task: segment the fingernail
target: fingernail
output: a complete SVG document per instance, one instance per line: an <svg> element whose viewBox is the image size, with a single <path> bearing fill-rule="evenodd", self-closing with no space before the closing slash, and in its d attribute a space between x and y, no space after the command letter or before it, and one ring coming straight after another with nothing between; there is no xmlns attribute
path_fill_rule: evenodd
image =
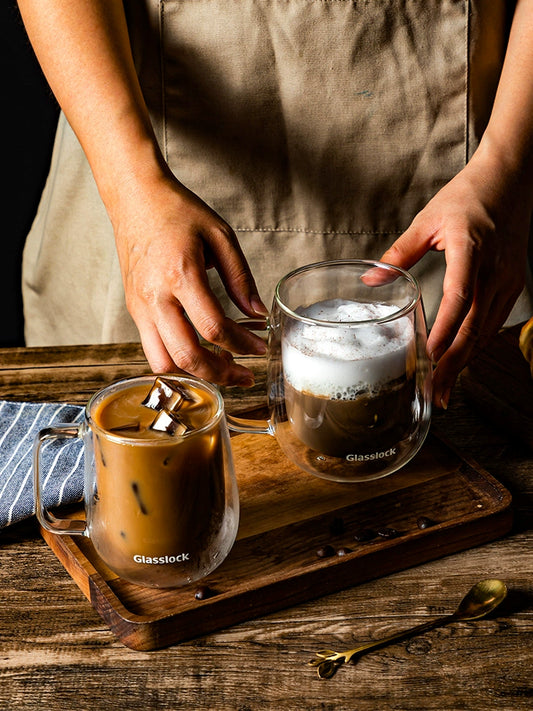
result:
<svg viewBox="0 0 533 711"><path fill-rule="evenodd" d="M261 338L260 343L258 341L256 348L256 354L258 355L262 355L266 354L267 350L267 345Z"/></svg>
<svg viewBox="0 0 533 711"><path fill-rule="evenodd" d="M258 296L252 296L250 300L250 304L254 312L259 315L264 316L268 316L269 312L267 308Z"/></svg>
<svg viewBox="0 0 533 711"><path fill-rule="evenodd" d="M428 349L427 355L428 353L428 357L433 365L436 365L440 359L442 357L443 353L442 349L438 348L436 348L429 351Z"/></svg>
<svg viewBox="0 0 533 711"><path fill-rule="evenodd" d="M440 400L440 402L442 409L447 410L449 402L451 391L447 390L442 393Z"/></svg>
<svg viewBox="0 0 533 711"><path fill-rule="evenodd" d="M250 387L255 384L255 378L253 374L249 369L244 367L245 366L237 365L231 370L231 380L232 384L242 387Z"/></svg>

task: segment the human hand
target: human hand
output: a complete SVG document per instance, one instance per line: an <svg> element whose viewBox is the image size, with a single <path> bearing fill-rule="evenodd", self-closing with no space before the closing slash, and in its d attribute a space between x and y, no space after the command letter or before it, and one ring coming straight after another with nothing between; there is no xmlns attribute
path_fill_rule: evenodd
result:
<svg viewBox="0 0 533 711"><path fill-rule="evenodd" d="M430 250L445 251L446 270L443 286L443 297L427 343L428 355L436 365L433 376L433 401L436 406L446 408L454 384L460 372L479 349L483 348L504 323L524 285L531 207L529 194L516 178L481 160L473 160L437 194L415 218L410 226L382 256L381 260L408 269Z"/></svg>
<svg viewBox="0 0 533 711"><path fill-rule="evenodd" d="M244 327L226 317L208 282L207 269L216 268L232 300L248 316L266 315L267 310L260 300L255 283L235 235L229 226L201 200L169 175L138 191L136 186L121 191L120 204L111 210L128 309L139 330L144 350L153 372L170 372L178 368L220 384L252 385L253 376L250 370L234 362L231 354L263 354L266 348L263 341ZM220 347L223 351L216 353L201 345L198 333L207 341Z"/></svg>

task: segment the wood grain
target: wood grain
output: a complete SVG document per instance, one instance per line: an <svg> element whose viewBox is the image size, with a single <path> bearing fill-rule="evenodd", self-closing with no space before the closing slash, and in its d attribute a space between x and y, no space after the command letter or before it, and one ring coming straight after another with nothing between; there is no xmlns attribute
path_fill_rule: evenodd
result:
<svg viewBox="0 0 533 711"><path fill-rule="evenodd" d="M175 590L155 590L132 585L107 569L85 537L56 536L43 530L44 537L87 598L121 641L135 650L156 649L219 629L438 557L491 540L508 532L511 524L510 494L485 472L471 466L432 434L421 452L402 473L381 481L349 486L311 479L280 456L279 448L273 438L242 435L232 440L237 471L243 474L238 481L242 505L241 524L238 539L226 562L203 581L214 593L208 600L196 601L194 584ZM397 531L396 538L384 539L377 533L371 541L356 542L353 535L363 528L378 531L387 528ZM349 551L344 555L320 559L316 552L325 545ZM435 524L422 530L416 523L422 512ZM334 529L341 521L343 531ZM277 488L270 484L277 479Z"/></svg>
<svg viewBox="0 0 533 711"><path fill-rule="evenodd" d="M520 325L498 334L487 349L481 352L462 373L462 383L465 394L482 415L498 426L503 427L510 436L524 443L533 451L533 379L531 375L530 367L517 346Z"/></svg>
<svg viewBox="0 0 533 711"><path fill-rule="evenodd" d="M317 709L370 711L403 710L529 711L532 705L533 619L533 577L532 540L533 464L530 450L510 438L503 427L478 414L464 398L460 384L453 393L448 412L434 414L434 421L459 450L474 459L513 492L513 531L504 538L392 574L164 649L150 652L132 651L119 642L88 602L41 537L33 520L0 532L0 708L55 711L215 709L246 711ZM147 369L140 348L129 345L48 349L0 349L0 397L84 400L91 384ZM490 618L470 623L457 623L375 652L342 670L329 682L320 681L306 663L319 648L340 649L401 630L452 610L473 582L486 577L501 577L509 584L509 597ZM250 404L245 393L235 392L229 399L230 406L241 411L261 400L257 391Z"/></svg>

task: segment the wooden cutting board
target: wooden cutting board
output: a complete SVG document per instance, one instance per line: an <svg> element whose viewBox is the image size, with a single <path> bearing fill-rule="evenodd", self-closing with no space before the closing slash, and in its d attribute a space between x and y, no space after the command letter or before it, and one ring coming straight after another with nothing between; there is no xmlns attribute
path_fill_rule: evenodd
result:
<svg viewBox="0 0 533 711"><path fill-rule="evenodd" d="M418 456L401 471L381 480L359 484L339 484L323 481L300 471L285 458L274 439L267 435L240 435L232 439L241 501L241 518L237 541L227 560L203 582L214 593L204 601L194 598L198 584L172 590L155 590L134 585L117 577L99 559L87 537L59 536L43 531L43 537L107 625L124 644L136 650L157 649L207 633L492 540L508 532L511 526L510 493L476 464L464 458L432 431ZM361 543L353 538L362 528L371 530L396 529L396 538L377 536ZM334 555L320 558L316 552L329 545ZM416 522L423 515L434 524L422 529ZM347 549L343 556L336 554L341 547Z"/></svg>
<svg viewBox="0 0 533 711"><path fill-rule="evenodd" d="M481 415L489 420L499 429L503 430L512 437L524 443L533 451L533 380L529 365L520 351L518 343L521 326L516 326L500 332L489 345L462 373L461 380L465 395L478 410Z"/></svg>

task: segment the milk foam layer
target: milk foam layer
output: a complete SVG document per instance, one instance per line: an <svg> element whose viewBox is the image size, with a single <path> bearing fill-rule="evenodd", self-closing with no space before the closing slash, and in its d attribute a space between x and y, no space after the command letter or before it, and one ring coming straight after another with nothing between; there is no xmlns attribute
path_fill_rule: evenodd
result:
<svg viewBox="0 0 533 711"><path fill-rule="evenodd" d="M294 321L287 330L282 343L283 366L286 379L296 390L332 399L352 399L362 391L376 392L385 384L405 375L409 351L414 339L413 325L408 315L385 323L340 327L324 326ZM386 304L375 303L371 304L335 299L317 303L297 312L301 315L321 321L344 323L372 320L385 317L397 311L397 307Z"/></svg>

